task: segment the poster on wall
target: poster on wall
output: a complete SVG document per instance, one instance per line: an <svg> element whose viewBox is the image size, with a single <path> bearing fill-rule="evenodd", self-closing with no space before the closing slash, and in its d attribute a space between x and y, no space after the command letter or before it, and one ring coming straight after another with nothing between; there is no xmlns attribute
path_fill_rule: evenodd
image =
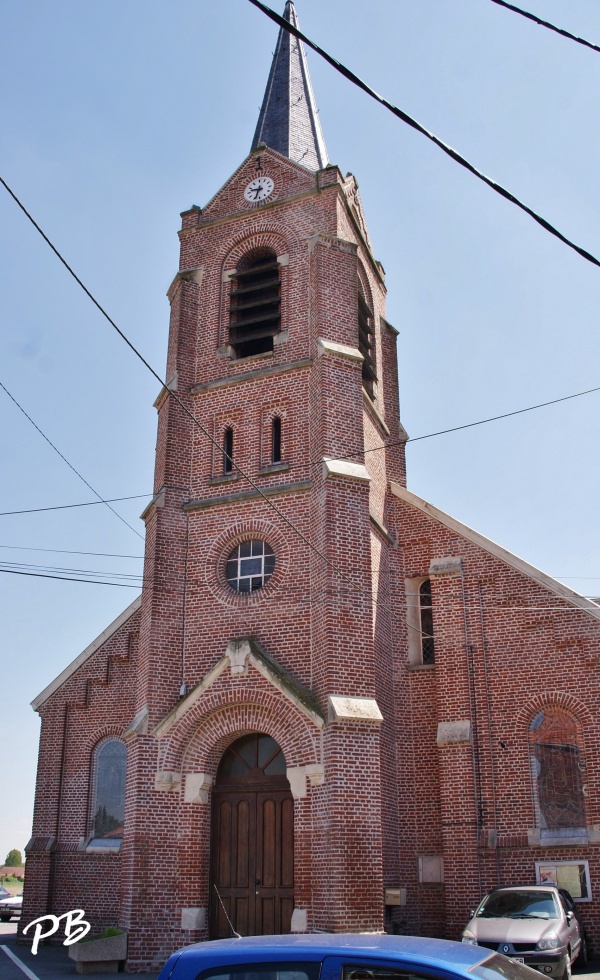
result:
<svg viewBox="0 0 600 980"><path fill-rule="evenodd" d="M536 880L538 884L548 884L557 886L568 891L574 900L582 902L591 901L591 890L589 876L589 866L587 861L574 862L562 861L554 862L536 862Z"/></svg>

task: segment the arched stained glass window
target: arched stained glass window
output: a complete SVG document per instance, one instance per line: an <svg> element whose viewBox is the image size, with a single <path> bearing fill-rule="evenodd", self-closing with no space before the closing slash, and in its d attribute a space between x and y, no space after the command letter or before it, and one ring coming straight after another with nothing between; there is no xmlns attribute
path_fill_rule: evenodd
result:
<svg viewBox="0 0 600 980"><path fill-rule="evenodd" d="M125 744L120 739L113 738L102 741L94 752L92 810L92 838L118 841L123 835L125 800L126 752Z"/></svg>
<svg viewBox="0 0 600 980"><path fill-rule="evenodd" d="M566 830L582 829L586 826L583 785L583 774L584 768L579 727L576 719L565 710L553 705L546 707L535 716L529 725L529 743L534 795L539 826L545 834L559 836Z"/></svg>

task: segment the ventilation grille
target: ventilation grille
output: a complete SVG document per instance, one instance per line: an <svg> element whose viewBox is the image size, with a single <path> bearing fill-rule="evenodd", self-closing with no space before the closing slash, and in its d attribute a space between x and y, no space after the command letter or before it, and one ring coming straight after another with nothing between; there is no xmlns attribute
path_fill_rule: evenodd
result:
<svg viewBox="0 0 600 980"><path fill-rule="evenodd" d="M245 357L255 354L271 351L273 347L273 338L280 328L280 288L279 265L275 258L262 258L255 261L242 271L236 273L230 300L230 319L229 340L238 357Z"/></svg>

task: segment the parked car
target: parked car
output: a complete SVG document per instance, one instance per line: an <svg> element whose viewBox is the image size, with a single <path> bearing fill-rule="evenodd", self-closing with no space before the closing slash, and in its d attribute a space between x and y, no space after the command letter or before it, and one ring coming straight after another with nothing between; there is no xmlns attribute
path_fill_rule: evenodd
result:
<svg viewBox="0 0 600 980"><path fill-rule="evenodd" d="M409 980L433 980L535 980L535 975L530 969L489 950L445 940L373 934L297 934L282 936L254 936L203 942L183 948L169 958L157 980L282 980Z"/></svg>
<svg viewBox="0 0 600 980"><path fill-rule="evenodd" d="M21 894L17 896L12 896L0 900L0 921L7 922L13 917L20 916L21 912L23 895Z"/></svg>
<svg viewBox="0 0 600 980"><path fill-rule="evenodd" d="M10 893L4 886L0 885L0 900L5 898L10 897Z"/></svg>
<svg viewBox="0 0 600 980"><path fill-rule="evenodd" d="M583 965L588 961L584 927L572 898L568 892L555 886L544 885L497 887L486 894L463 932L462 943L476 945L504 954L514 961L525 964L557 980L569 980L573 963L578 957Z"/></svg>

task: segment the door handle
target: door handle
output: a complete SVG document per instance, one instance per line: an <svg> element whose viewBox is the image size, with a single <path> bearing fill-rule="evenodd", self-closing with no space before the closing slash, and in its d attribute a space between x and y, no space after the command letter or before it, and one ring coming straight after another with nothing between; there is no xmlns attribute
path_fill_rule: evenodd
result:
<svg viewBox="0 0 600 980"><path fill-rule="evenodd" d="M259 888L261 884L261 880L260 879L256 879L255 882L256 889L255 890L255 894L258 895L259 893Z"/></svg>

